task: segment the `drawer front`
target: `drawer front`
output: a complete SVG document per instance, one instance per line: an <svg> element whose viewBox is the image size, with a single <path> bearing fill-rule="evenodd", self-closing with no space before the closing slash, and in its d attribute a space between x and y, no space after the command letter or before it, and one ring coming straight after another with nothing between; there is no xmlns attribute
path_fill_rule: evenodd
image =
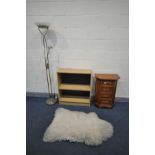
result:
<svg viewBox="0 0 155 155"><path fill-rule="evenodd" d="M114 88L113 87L109 87L101 86L100 91L103 92L113 92Z"/></svg>
<svg viewBox="0 0 155 155"><path fill-rule="evenodd" d="M109 98L101 96L100 98L100 102L102 103L106 103L104 104L108 103L106 104L112 103L112 98Z"/></svg>
<svg viewBox="0 0 155 155"><path fill-rule="evenodd" d="M113 104L112 100L101 100L98 105L98 106L102 108L103 107L111 108Z"/></svg>
<svg viewBox="0 0 155 155"><path fill-rule="evenodd" d="M107 105L112 105L112 99L111 101L109 100L103 100L99 103Z"/></svg>
<svg viewBox="0 0 155 155"><path fill-rule="evenodd" d="M112 98L100 96L99 100L101 101L99 102L106 101L112 101Z"/></svg>
<svg viewBox="0 0 155 155"><path fill-rule="evenodd" d="M100 97L108 98L112 98L113 97L113 93L109 92L101 92L100 95Z"/></svg>
<svg viewBox="0 0 155 155"><path fill-rule="evenodd" d="M107 80L103 80L102 82L101 80L101 84L105 86L113 86L114 85L114 81Z"/></svg>
<svg viewBox="0 0 155 155"><path fill-rule="evenodd" d="M100 101L112 101L112 98L109 98L101 96L100 99Z"/></svg>

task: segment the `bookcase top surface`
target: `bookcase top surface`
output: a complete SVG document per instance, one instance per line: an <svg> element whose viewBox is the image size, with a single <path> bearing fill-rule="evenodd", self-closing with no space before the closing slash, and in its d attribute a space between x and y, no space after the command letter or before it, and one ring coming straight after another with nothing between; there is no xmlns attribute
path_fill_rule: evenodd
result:
<svg viewBox="0 0 155 155"><path fill-rule="evenodd" d="M59 68L57 71L57 73L65 73L78 74L91 74L92 72L92 70L88 69L80 69L66 68Z"/></svg>

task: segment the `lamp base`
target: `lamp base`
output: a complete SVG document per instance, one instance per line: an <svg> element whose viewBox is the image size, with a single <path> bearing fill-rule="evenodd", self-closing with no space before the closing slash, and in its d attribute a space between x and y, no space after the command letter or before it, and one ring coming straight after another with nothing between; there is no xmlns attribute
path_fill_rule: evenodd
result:
<svg viewBox="0 0 155 155"><path fill-rule="evenodd" d="M55 104L56 103L56 99L54 98L48 98L46 102L46 104L51 105Z"/></svg>

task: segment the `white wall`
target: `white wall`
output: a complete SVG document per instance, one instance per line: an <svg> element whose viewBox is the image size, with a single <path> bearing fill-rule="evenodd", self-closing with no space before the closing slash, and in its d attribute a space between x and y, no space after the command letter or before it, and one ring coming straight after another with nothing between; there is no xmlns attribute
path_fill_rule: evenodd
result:
<svg viewBox="0 0 155 155"><path fill-rule="evenodd" d="M128 12L129 7L128 4L128 0L44 0L27 0L27 66L27 92L47 92L47 89L43 54L40 34L34 23L37 22L47 22L51 24L50 31L48 37L50 38L48 43L54 45L54 47L51 59L54 73L55 90L57 93L56 78L56 67L62 67L77 68L92 69L94 73L115 73L119 74L121 78L119 79L116 95L118 97L129 97L129 67L128 46L129 42L128 29L129 29Z"/></svg>

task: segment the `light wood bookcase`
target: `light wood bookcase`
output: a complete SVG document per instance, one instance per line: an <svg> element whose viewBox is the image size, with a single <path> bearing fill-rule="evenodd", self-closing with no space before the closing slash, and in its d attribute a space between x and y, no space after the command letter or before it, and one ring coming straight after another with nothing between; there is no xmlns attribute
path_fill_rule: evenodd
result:
<svg viewBox="0 0 155 155"><path fill-rule="evenodd" d="M59 102L60 104L75 105L81 105L90 106L91 100L91 91L92 87L91 82L92 84L91 77L92 72L91 70L79 69L75 69L59 68L57 72L58 82L58 92Z"/></svg>

